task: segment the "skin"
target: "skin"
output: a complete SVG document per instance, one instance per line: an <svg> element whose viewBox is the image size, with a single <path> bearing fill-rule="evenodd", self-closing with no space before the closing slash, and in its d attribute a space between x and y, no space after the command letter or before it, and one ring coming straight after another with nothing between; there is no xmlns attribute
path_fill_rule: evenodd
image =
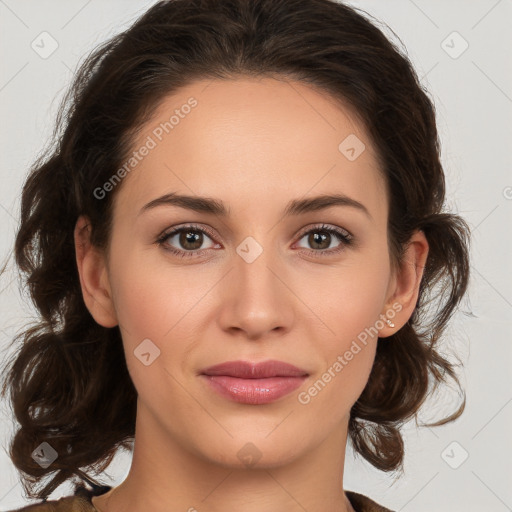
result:
<svg viewBox="0 0 512 512"><path fill-rule="evenodd" d="M368 381L378 341L377 336L370 337L359 353L306 405L298 402L298 394L309 389L363 331L398 304L402 307L393 317L394 327L383 325L378 334L382 339L402 328L414 310L429 246L422 232L415 232L398 272L392 271L387 242L388 202L385 187L369 137L350 108L306 84L291 81L242 77L230 80L198 81L165 98L132 147L137 150L156 127L192 96L199 102L125 178L115 196L112 240L106 252L90 245L87 218L79 218L75 230L77 261L84 300L95 321L106 327L120 326L129 372L139 395L132 467L124 482L106 496L93 498L94 505L103 512L225 511L242 510L247 512L326 511L344 512L353 510L342 487L349 412ZM220 396L198 377L199 370L221 362L239 359L250 361L278 359L305 369L310 375L299 389L266 406L239 404ZM224 202L231 214L225 218L165 204L140 214L143 205L170 192L212 197ZM290 200L332 193L345 194L365 205L370 215L350 206L338 206L284 218L281 212ZM210 228L215 236L203 235L202 243L184 245L177 234L161 245L155 242L164 231L189 223ZM350 231L356 243L345 247L333 234L324 245L313 245L308 231L324 224ZM337 148L349 134L355 134L367 147L356 160L350 162ZM146 367L133 353L142 340L149 338L160 350L160 356ZM249 235L264 251L250 264L235 251ZM249 442L257 462L249 467L236 453ZM185 252L200 248L196 257L178 258L165 249L166 245ZM341 248L341 252L320 256L318 252Z"/></svg>

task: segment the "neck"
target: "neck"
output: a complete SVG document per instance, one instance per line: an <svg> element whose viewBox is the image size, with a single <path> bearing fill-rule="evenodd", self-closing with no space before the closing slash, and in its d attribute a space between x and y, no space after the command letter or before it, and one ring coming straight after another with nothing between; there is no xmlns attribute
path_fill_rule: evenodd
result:
<svg viewBox="0 0 512 512"><path fill-rule="evenodd" d="M92 500L95 507L102 512L138 512L149 509L153 512L185 511L189 512L239 510L246 512L280 512L285 509L289 512L354 512L343 490L343 472L347 434L347 423L332 430L337 434L324 440L314 449L298 458L288 453L288 462L241 467L207 459L188 447L170 441L171 435L152 420L150 414L140 414L144 407L139 403L132 464L128 475L124 481L104 498L100 496Z"/></svg>

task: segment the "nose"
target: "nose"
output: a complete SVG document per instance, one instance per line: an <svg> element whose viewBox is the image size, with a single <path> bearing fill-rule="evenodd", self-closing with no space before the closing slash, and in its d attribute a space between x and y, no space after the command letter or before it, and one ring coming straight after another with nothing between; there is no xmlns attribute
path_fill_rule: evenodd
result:
<svg viewBox="0 0 512 512"><path fill-rule="evenodd" d="M290 278L289 274L271 249L265 249L254 239L248 238L237 247L237 253L234 258L233 267L222 287L222 301L219 319L222 329L236 333L243 333L246 338L253 340L264 338L271 333L282 333L290 329L293 322L294 312L294 297L286 283Z"/></svg>

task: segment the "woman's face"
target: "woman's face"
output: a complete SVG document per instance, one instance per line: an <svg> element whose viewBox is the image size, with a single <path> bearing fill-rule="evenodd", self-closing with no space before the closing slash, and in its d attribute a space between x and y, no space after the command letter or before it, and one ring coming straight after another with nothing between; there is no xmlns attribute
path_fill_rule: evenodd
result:
<svg viewBox="0 0 512 512"><path fill-rule="evenodd" d="M198 81L167 98L136 138L133 160L128 161L114 201L113 230L104 279L116 320L121 330L129 372L137 390L139 419L149 429L204 459L227 465L243 465L249 460L270 466L290 461L327 442L336 447L344 438L350 410L368 381L377 343L376 330L384 337L395 332L379 316L386 313L396 324L400 307L391 297L397 283L391 272L387 240L388 199L369 138L355 118L327 95L298 82L242 78L235 80ZM209 367L230 361L260 362L274 359L297 366L307 377L276 378L256 383L231 377L209 378L202 373ZM185 228L184 232L164 237L176 228Z"/></svg>

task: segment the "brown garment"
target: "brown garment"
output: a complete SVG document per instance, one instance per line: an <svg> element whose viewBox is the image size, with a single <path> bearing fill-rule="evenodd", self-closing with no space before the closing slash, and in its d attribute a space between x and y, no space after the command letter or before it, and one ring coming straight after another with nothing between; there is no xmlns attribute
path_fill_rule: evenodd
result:
<svg viewBox="0 0 512 512"><path fill-rule="evenodd" d="M10 511L11 512L98 512L91 502L92 496L96 496L107 492L112 488L109 486L96 487L91 490L81 486L76 489L74 495L61 498L57 500L51 500ZM346 491L347 496L356 512L394 512L378 504L366 496L350 491Z"/></svg>

